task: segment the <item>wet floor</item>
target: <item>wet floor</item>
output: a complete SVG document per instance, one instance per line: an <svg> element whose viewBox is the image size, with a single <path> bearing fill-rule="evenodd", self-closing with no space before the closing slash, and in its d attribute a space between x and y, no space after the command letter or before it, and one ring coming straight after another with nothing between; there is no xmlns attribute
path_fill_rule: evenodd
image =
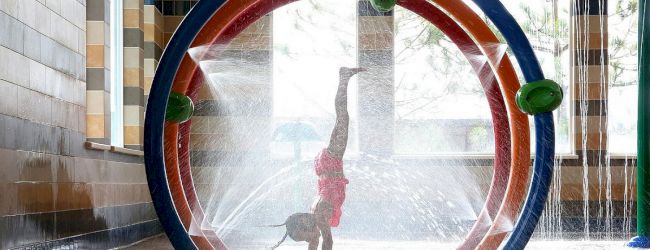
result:
<svg viewBox="0 0 650 250"><path fill-rule="evenodd" d="M386 241L388 242L374 241L343 240L335 243L334 249L375 250L378 249L395 250L432 249L454 249L457 243L444 243L417 241ZM532 250L549 250L553 249L570 250L605 250L628 249L624 247L625 241L533 241L525 248ZM162 235L141 242L132 246L122 248L129 250L160 249L164 250L173 249L168 239ZM277 249L280 250L305 250L307 245L304 243L288 242ZM268 245L258 244L240 248L232 248L235 249L267 249L276 242L269 242Z"/></svg>

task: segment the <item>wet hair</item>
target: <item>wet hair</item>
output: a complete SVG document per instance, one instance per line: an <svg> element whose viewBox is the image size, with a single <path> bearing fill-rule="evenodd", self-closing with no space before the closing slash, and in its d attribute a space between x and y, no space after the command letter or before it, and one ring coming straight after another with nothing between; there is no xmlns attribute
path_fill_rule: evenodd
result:
<svg viewBox="0 0 650 250"><path fill-rule="evenodd" d="M309 213L296 213L291 215L290 215L284 223L279 225L271 225L268 227L277 227L286 226L286 232L282 239L274 246L269 249L274 249L278 247L285 241L288 236L295 241L308 241L312 239L301 238L300 232L318 231L316 220L313 214Z"/></svg>

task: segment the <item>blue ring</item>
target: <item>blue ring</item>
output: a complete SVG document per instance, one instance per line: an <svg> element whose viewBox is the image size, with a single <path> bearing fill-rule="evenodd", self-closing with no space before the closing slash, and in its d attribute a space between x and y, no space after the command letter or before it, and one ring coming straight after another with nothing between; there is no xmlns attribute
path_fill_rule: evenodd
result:
<svg viewBox="0 0 650 250"><path fill-rule="evenodd" d="M152 200L160 221L167 235L175 249L198 249L185 229L174 206L166 176L163 145L163 136L165 120L165 112L172 84L184 56L194 39L209 19L225 1L221 0L207 0L198 2L181 23L172 37L163 54L154 76L146 112L144 131L144 142L145 164L149 188Z"/></svg>
<svg viewBox="0 0 650 250"><path fill-rule="evenodd" d="M528 242L539 220L544 208L553 174L555 149L554 126L553 116L551 112L534 115L536 138L536 152L532 182L524 207L511 235L505 244L504 249L523 249ZM524 32L501 2L497 0L473 0L496 26L502 34L513 51L527 82L533 82L545 79L538 60Z"/></svg>
<svg viewBox="0 0 650 250"><path fill-rule="evenodd" d="M148 183L154 205L160 221L174 247L178 249L197 249L182 224L174 206L167 181L164 162L163 139L165 109L173 81L182 59L194 39L207 21L225 1L221 0L199 1L185 18L171 39L162 56L154 77L146 114L144 140L145 161ZM522 214L515 227L514 231L506 244L505 249L523 249L530 238L544 207L553 172L554 142L554 130L552 113L544 113L535 116L535 121L537 137L536 146L537 153L535 159L533 181ZM527 81L531 82L544 79L539 63L525 35L514 19L498 0L473 0L488 16L504 36L516 57Z"/></svg>

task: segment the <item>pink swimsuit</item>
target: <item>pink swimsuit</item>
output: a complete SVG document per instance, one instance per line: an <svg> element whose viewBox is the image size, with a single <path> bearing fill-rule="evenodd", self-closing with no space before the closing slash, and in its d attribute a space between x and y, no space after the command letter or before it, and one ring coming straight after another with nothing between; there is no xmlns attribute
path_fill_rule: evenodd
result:
<svg viewBox="0 0 650 250"><path fill-rule="evenodd" d="M333 209L332 215L330 221L330 226L334 227L338 226L342 212L341 208L345 199L345 190L346 186L349 182L344 176L331 176L319 178L319 194L320 198L330 203ZM343 173L343 163L341 159L336 159L330 155L327 149L323 149L316 158L314 163L316 173L319 177L324 174L333 174L336 172Z"/></svg>

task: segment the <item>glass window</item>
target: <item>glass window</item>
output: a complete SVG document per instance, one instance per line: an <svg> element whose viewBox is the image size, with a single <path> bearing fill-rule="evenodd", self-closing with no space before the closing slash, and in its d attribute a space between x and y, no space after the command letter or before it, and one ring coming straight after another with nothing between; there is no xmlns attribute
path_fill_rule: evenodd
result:
<svg viewBox="0 0 650 250"><path fill-rule="evenodd" d="M477 76L457 47L439 30L430 23L411 12L397 7L395 17L395 70L396 74L395 93L396 125L395 153L400 154L492 154L494 150L494 137L491 117L486 97ZM555 111L556 133L556 151L560 153L572 153L571 126L570 74L569 23L569 0L539 1L505 0L504 3L522 27L533 46L547 78L557 81L564 89L566 98L559 109ZM481 13L479 8L467 0L467 3ZM534 126L531 118L531 133L534 138ZM508 51L518 71L515 57ZM525 82L521 76L521 82Z"/></svg>
<svg viewBox="0 0 650 250"><path fill-rule="evenodd" d="M608 27L609 31L609 76L608 111L608 152L615 154L636 154L637 111L638 83L637 68L638 64L637 60L638 0L618 0L609 3Z"/></svg>
<svg viewBox="0 0 650 250"><path fill-rule="evenodd" d="M282 154L287 157L293 157L297 150L302 150L300 157L312 159L328 142L336 119L334 102L339 80L339 66L355 67L357 62L356 1L347 1L328 0L297 2L276 10L273 14L273 110L274 131L282 130L284 124L295 123L304 128L315 132L316 137L299 138L298 142L275 141L272 149L275 156ZM346 156L354 155L358 148L356 126L357 100L355 78L349 83L348 94L348 109L351 121Z"/></svg>
<svg viewBox="0 0 650 250"><path fill-rule="evenodd" d="M111 126L110 131L111 145L120 147L124 147L123 130L124 132L123 123L123 52L123 5L121 0L112 0L110 4L110 59L111 57L110 65L111 79L110 100Z"/></svg>

